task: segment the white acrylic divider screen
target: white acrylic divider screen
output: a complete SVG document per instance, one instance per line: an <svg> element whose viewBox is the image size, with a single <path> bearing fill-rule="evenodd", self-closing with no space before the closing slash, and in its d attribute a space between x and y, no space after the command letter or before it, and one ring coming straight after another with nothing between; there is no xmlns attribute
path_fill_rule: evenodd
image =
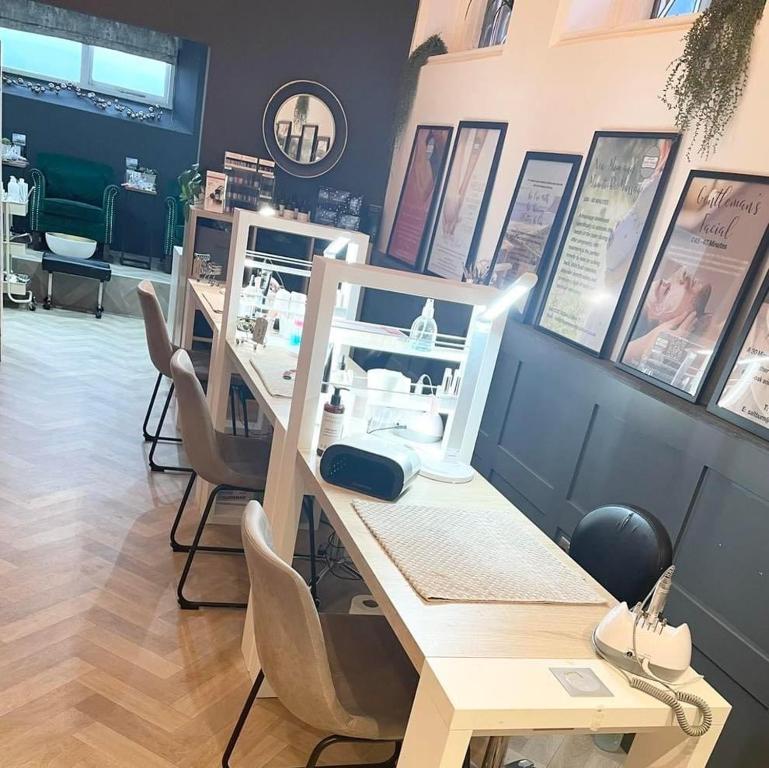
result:
<svg viewBox="0 0 769 768"><path fill-rule="evenodd" d="M360 330L349 322L340 327L333 327L338 285L345 284L468 305L474 307L469 331L463 350L449 349L423 353L424 358L451 359L460 363L463 373L457 404L447 426L446 449L456 451L460 460L470 463L506 320L506 312L490 323L481 321L479 315L499 297L499 291L491 288L376 267L316 259L311 279L306 314L306 324L313 329L313 334L303 339L301 344L289 426L288 444L300 450L312 449L327 349L331 338L347 346L363 346L373 350L394 351L394 338L365 332L365 324L360 323ZM403 337L401 354L414 354Z"/></svg>
<svg viewBox="0 0 769 768"><path fill-rule="evenodd" d="M259 230L267 230L305 237L308 241L308 253L312 256L316 241L329 241L333 246L326 249L327 259L334 261L337 257L333 245L338 244L338 253L344 248L346 261L350 263L364 263L368 257L369 237L364 233L273 216L268 216L255 212L237 209L234 214L229 259L227 285L228 301L225 306L226 326L225 337L232 342L235 338L241 298L240 288L243 284L246 267L257 269L261 268L279 273L303 276L309 276L313 268L313 260L306 261L263 253L249 249L249 242L256 242L256 236ZM358 287L344 297L345 315L354 319L357 315L360 293Z"/></svg>

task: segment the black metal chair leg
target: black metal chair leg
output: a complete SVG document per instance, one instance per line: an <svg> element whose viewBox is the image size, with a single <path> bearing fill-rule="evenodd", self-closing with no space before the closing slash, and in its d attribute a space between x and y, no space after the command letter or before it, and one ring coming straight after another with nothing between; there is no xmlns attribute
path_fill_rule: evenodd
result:
<svg viewBox="0 0 769 768"><path fill-rule="evenodd" d="M193 471L191 475L181 501L170 531L170 541L171 549L176 552L189 552L189 546L180 544L176 538L176 534L183 515L184 510L197 477L197 473Z"/></svg>
<svg viewBox="0 0 769 768"><path fill-rule="evenodd" d="M242 386L239 390L244 429L244 433L246 437L249 437L249 423L247 405L247 401L248 399L245 392Z"/></svg>
<svg viewBox="0 0 769 768"><path fill-rule="evenodd" d="M142 432L144 440L148 442L155 440L160 442L175 443L182 443L181 438L161 436L156 437L149 433L148 429L150 417L155 404L157 395L164 374L159 373L155 383L153 391L142 426Z"/></svg>
<svg viewBox="0 0 769 768"><path fill-rule="evenodd" d="M304 497L302 504L302 510L307 518L309 535L310 560L310 583L309 585L312 596L317 606L319 606L319 600L317 594L317 568L316 555L317 551L316 546L312 497Z"/></svg>
<svg viewBox="0 0 769 768"><path fill-rule="evenodd" d="M232 434L237 437L236 416L236 404L234 388L231 383L229 391L229 398L230 404L231 420Z"/></svg>
<svg viewBox="0 0 769 768"><path fill-rule="evenodd" d="M192 545L179 543L176 537L176 533L180 524L188 499L197 476L194 470L186 488L180 504L170 532L170 539L171 549L176 552L189 552ZM243 553L243 548L205 546L198 546L197 551L230 554L239 554Z"/></svg>
<svg viewBox="0 0 769 768"><path fill-rule="evenodd" d="M222 768L230 768L229 760L233 752L239 737L263 682L264 678L264 673L260 670L246 700L222 758Z"/></svg>
<svg viewBox="0 0 769 768"><path fill-rule="evenodd" d="M244 550L240 548L204 548L199 545L203 532L217 495L224 490L242 490L256 493L256 489L237 488L225 485L220 485L215 487L210 494L192 543L188 551L188 556L178 584L177 593L178 603L181 608L196 610L202 607L233 608L246 608L248 604L242 603L211 601L190 601L183 594L184 587L195 555L198 551L235 554L244 554Z"/></svg>
<svg viewBox="0 0 769 768"><path fill-rule="evenodd" d="M317 764L323 752L329 747L339 743L361 743L363 744L382 743L364 739L333 735L324 739L317 744L306 764L305 768L317 768ZM389 759L384 762L373 764L363 764L349 765L344 768L395 768L401 749L401 741L396 742L393 754ZM340 766L327 766L327 768L343 768Z"/></svg>
<svg viewBox="0 0 769 768"><path fill-rule="evenodd" d="M148 459L151 470L157 472L192 472L192 468L178 466L157 464L154 459L154 455L158 444L161 440L160 434L169 408L174 389L174 385L172 383L167 394L155 434L152 438L152 443Z"/></svg>

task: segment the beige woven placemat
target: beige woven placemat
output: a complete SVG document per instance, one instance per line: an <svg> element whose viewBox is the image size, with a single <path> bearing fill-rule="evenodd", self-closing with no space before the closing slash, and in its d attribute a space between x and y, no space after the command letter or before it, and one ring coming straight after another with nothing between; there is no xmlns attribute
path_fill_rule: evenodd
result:
<svg viewBox="0 0 769 768"><path fill-rule="evenodd" d="M605 600L593 587L577 564L562 559L542 541L542 535L516 514L505 510L457 509L403 504L387 504L355 500L352 506L418 594L427 601L576 604L605 604Z"/></svg>
<svg viewBox="0 0 769 768"><path fill-rule="evenodd" d="M292 398L295 378L288 380L282 376L287 371L295 371L297 364L297 355L278 348L267 348L254 352L250 359L250 363L262 380L270 395L277 397Z"/></svg>

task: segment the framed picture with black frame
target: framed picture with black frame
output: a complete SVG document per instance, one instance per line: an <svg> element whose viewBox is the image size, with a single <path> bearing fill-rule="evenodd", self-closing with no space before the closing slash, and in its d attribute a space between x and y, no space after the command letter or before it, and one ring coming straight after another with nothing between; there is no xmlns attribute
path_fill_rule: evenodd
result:
<svg viewBox="0 0 769 768"><path fill-rule="evenodd" d="M487 273L487 283L504 290L523 274L529 272L537 274L539 283L531 293L521 314L525 321L537 306L537 296L546 278L554 250L572 194L582 159L582 155L528 151L525 156L492 260Z"/></svg>
<svg viewBox="0 0 769 768"><path fill-rule="evenodd" d="M316 144L319 129L318 125L307 123L302 128L299 155L299 163L311 163L315 154Z"/></svg>
<svg viewBox="0 0 769 768"><path fill-rule="evenodd" d="M286 150L292 131L292 123L288 120L277 121L276 128L276 139L283 150Z"/></svg>
<svg viewBox="0 0 769 768"><path fill-rule="evenodd" d="M449 126L419 125L416 129L411 151L387 247L387 256L419 272L423 268L425 246L430 233L439 193L443 179L454 129Z"/></svg>
<svg viewBox="0 0 769 768"><path fill-rule="evenodd" d="M769 275L766 276L735 346L731 352L708 405L708 410L723 419L765 440L769 440Z"/></svg>
<svg viewBox="0 0 769 768"><path fill-rule="evenodd" d="M461 281L474 264L505 138L508 124L503 122L461 121L458 128L427 255L425 270L428 274Z"/></svg>
<svg viewBox="0 0 769 768"><path fill-rule="evenodd" d="M689 176L651 272L621 351L617 365L627 372L691 402L697 401L769 240L769 177L697 170L692 170Z"/></svg>
<svg viewBox="0 0 769 768"><path fill-rule="evenodd" d="M538 309L535 324L539 329L593 356L605 358L613 345L617 323L625 307L674 162L680 141L680 133L598 131L594 135L554 263Z"/></svg>

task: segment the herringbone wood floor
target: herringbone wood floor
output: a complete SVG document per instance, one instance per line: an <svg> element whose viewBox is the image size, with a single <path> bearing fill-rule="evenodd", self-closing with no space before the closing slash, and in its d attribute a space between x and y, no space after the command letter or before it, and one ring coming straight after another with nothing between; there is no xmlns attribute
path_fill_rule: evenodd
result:
<svg viewBox="0 0 769 768"><path fill-rule="evenodd" d="M214 610L185 613L176 607L175 586L183 555L171 553L167 541L168 528L186 477L148 473L139 427L155 375L149 364L140 321L106 315L102 320L61 310L30 312L9 309L5 315L4 353L0 369L0 764L5 768L199 768L217 765L250 684L239 652L243 612ZM235 766L282 768L304 765L308 752L323 735L305 728L272 699L256 705L233 762ZM233 598L245 593L244 569L240 558L209 558L202 570L206 580L190 581L190 589L233 590ZM361 756L341 750L329 758L344 762Z"/></svg>

